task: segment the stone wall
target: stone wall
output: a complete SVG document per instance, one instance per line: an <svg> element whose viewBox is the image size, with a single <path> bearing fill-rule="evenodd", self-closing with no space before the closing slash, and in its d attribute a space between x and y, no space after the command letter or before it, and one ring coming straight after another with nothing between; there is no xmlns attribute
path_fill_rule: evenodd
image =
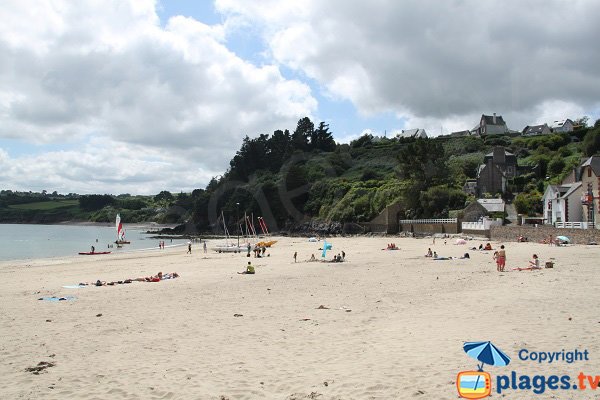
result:
<svg viewBox="0 0 600 400"><path fill-rule="evenodd" d="M600 230L594 229L578 229L556 228L550 225L538 225L537 227L529 225L523 225L519 226L505 226L491 227L490 234L490 239L497 241L517 241L519 236L525 237L532 242L540 242L546 239L550 236L554 238L557 236L567 236L573 244L587 244L592 241L600 244Z"/></svg>
<svg viewBox="0 0 600 400"><path fill-rule="evenodd" d="M412 232L416 234L427 234L442 233L455 234L459 232L460 221L456 223L441 223L419 224L400 224L399 227L401 232Z"/></svg>
<svg viewBox="0 0 600 400"><path fill-rule="evenodd" d="M490 230L475 230L463 229L462 232L463 234L468 236L485 237L489 239L490 237Z"/></svg>

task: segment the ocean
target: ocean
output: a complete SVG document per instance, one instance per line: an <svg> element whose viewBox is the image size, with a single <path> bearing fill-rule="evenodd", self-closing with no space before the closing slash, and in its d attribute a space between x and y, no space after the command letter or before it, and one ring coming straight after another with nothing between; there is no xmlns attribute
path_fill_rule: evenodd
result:
<svg viewBox="0 0 600 400"><path fill-rule="evenodd" d="M80 252L86 252L91 250L91 246L95 246L95 251L130 252L158 248L159 239L150 239L150 235L146 234L147 229L139 228L128 229L125 225L126 239L132 243L119 248L113 243L116 239L116 232L115 227L95 225L45 225L23 224L0 224L0 261L56 257L76 255ZM178 239L165 239L165 246L185 244L188 240ZM114 248L108 248L111 244Z"/></svg>

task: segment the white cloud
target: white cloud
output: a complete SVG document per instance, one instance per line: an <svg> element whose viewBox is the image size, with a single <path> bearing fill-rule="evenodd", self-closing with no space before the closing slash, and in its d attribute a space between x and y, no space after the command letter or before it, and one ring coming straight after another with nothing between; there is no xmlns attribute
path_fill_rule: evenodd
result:
<svg viewBox="0 0 600 400"><path fill-rule="evenodd" d="M12 138L39 144L46 144L85 139L90 136L105 138L95 143L102 151L113 151L106 143L135 148L145 154L158 153L172 159L185 157L192 169L223 172L243 137L294 126L300 117L313 115L317 105L307 84L284 78L276 65L254 65L239 58L224 45L224 26L209 26L190 18L175 16L161 28L153 1L88 1L46 0L31 4L13 1L0 8L0 96L0 138ZM85 168L107 160L98 158L94 163L79 165L76 169L84 180ZM40 162L65 156L71 163L76 161L67 154L47 154ZM190 177L196 187L202 187L208 181ZM122 176L123 182L134 181L140 170L133 176Z"/></svg>
<svg viewBox="0 0 600 400"><path fill-rule="evenodd" d="M334 96L351 101L362 115L369 115L393 111L401 118L453 129L470 129L483 113L523 116L514 124L518 126L527 119L536 118L545 104L557 101L573 105L570 110L589 110L597 106L600 81L597 65L600 61L595 42L600 35L600 28L596 16L600 14L600 3L590 0L567 2L559 0L491 1L466 0L447 2L415 0L397 1L392 0L360 1L334 0L328 1L308 0L301 2L249 2L241 0L217 0L217 7L223 12L253 21L263 28L263 35L270 46L273 59L316 80Z"/></svg>

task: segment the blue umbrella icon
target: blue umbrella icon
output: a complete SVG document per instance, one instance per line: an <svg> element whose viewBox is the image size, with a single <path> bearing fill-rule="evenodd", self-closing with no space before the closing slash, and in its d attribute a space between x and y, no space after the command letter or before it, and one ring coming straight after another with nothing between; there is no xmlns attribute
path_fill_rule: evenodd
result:
<svg viewBox="0 0 600 400"><path fill-rule="evenodd" d="M471 357L476 359L482 363L478 367L478 371L483 371L483 365L487 364L495 366L505 366L509 364L511 359L499 349L489 341L482 342L465 342L462 349ZM477 388L479 377L478 375L474 387Z"/></svg>
<svg viewBox="0 0 600 400"><path fill-rule="evenodd" d="M476 359L482 363L478 368L481 372L483 369L483 365L487 364L495 366L505 366L509 364L511 359L499 349L489 341L482 342L465 342L463 346L464 351L471 357Z"/></svg>

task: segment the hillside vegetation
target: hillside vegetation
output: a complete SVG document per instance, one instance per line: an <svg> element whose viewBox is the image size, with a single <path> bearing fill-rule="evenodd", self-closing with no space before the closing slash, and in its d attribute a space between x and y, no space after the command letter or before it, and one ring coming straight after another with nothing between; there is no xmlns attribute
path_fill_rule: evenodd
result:
<svg viewBox="0 0 600 400"><path fill-rule="evenodd" d="M514 202L518 212L532 215L541 211L541 197L547 185L559 183L586 157L600 152L600 120L594 126L567 133L533 136L443 137L428 139L409 139L383 138L364 135L349 144L336 144L328 126L322 122L316 127L309 118L302 118L293 132L277 130L271 135L261 134L254 138L246 137L224 174L211 180L206 188L174 195L165 190L154 196L110 195L88 195L0 191L0 222L56 222L73 220L112 222L117 212L127 222L186 223L185 228L207 231L221 225L219 218L222 212L231 231L236 229L244 214L264 217L271 230L289 229L308 221L368 222L387 206L400 203L402 218L430 218L447 217L473 200L463 192L462 188L467 179L473 179L486 154L501 145L517 156L519 165L537 166L532 173L518 177L509 182L507 193L501 194L508 200ZM500 196L492 192L489 196Z"/></svg>

